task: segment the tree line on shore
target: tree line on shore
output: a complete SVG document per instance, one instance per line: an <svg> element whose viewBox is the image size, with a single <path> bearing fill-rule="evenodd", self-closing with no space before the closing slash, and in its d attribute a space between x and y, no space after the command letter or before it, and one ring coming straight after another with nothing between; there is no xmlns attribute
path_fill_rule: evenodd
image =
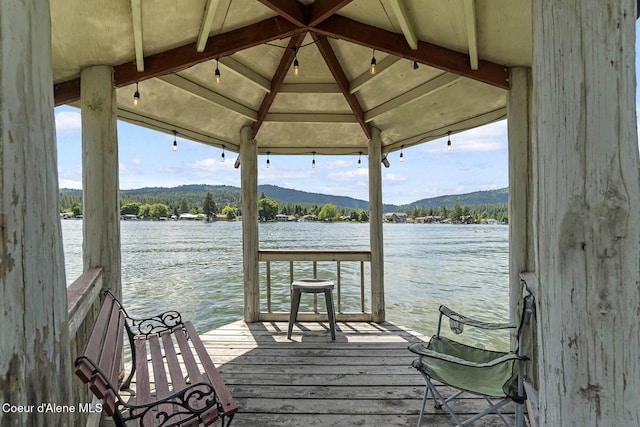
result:
<svg viewBox="0 0 640 427"><path fill-rule="evenodd" d="M148 198L129 195L121 198L121 215L156 220L163 218L179 218L181 214L201 215L204 219L221 218L232 220L241 215L240 199L236 199L225 196L219 197L207 192L204 198L199 201L184 196L174 200L154 201L150 203L145 202ZM329 203L319 205L278 202L262 193L258 201L258 215L261 221L270 221L275 219L277 215L285 215L297 219L307 216L314 217L321 221L335 221L344 220L358 222L366 222L370 219L368 210L339 207ZM438 221L465 222L482 222L492 218L501 223L508 223L508 208L506 203L462 205L456 200L452 206L431 207L427 208L414 206L403 213L412 219L423 217L437 218ZM78 193L60 193L60 213L76 216L82 215L82 194Z"/></svg>

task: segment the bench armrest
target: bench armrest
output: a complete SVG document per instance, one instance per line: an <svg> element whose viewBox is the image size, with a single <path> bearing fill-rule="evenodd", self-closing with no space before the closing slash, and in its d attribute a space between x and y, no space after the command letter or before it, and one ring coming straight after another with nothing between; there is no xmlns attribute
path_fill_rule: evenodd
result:
<svg viewBox="0 0 640 427"><path fill-rule="evenodd" d="M440 317L438 325L438 330L437 334L439 337L440 331L440 327L442 323L442 317L445 316L450 319L450 325L455 334L461 333L463 329L462 325L466 325L487 330L512 329L516 329L516 324L512 322L504 323L485 322L468 317L454 311L443 305L441 305L439 309L440 313Z"/></svg>
<svg viewBox="0 0 640 427"><path fill-rule="evenodd" d="M121 401L120 405L128 410L120 411L125 422L132 420L146 420L142 424L147 425L149 419L155 419L159 427L181 425L192 420L206 420L209 424L224 415L215 390L212 385L205 382L197 382L162 399L141 404L131 404Z"/></svg>
<svg viewBox="0 0 640 427"><path fill-rule="evenodd" d="M134 335L140 335L147 336L160 333L175 328L176 326L183 325L183 321L180 313L176 311L166 311L156 316L140 319L129 317L127 314L127 325L130 332Z"/></svg>

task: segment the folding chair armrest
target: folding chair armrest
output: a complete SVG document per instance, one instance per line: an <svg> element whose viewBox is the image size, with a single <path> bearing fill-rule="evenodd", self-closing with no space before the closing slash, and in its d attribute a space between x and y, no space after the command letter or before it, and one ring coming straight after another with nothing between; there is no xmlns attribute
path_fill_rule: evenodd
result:
<svg viewBox="0 0 640 427"><path fill-rule="evenodd" d="M420 359L413 362L412 365L417 368L420 366L415 366L424 363L422 359L425 358L435 359L464 366L479 368L491 367L513 360L528 360L528 358L524 356L519 356L514 353L509 353L485 363L478 363L428 349L423 343L416 343L409 346L409 350L420 356Z"/></svg>
<svg viewBox="0 0 640 427"><path fill-rule="evenodd" d="M516 328L516 324L514 322L504 323L498 323L486 322L474 319L463 315L459 313L454 311L443 305L441 305L439 311L440 309L441 316L443 315L460 323L471 326L483 329L493 330L502 329L509 329Z"/></svg>

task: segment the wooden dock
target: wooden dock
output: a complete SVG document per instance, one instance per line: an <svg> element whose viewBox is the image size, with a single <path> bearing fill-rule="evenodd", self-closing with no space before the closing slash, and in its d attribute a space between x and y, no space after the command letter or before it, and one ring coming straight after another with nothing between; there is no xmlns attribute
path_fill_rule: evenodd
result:
<svg viewBox="0 0 640 427"><path fill-rule="evenodd" d="M332 343L328 323L319 322L297 323L291 340L286 339L288 323L280 322L247 323L239 321L200 335L203 342L238 404L239 410L232 423L233 427L253 426L417 426L424 384L423 377L410 365L415 356L406 349L410 343L425 339L420 334L406 330L391 323L341 322L337 323L336 340ZM433 409L431 400L427 405L427 415L422 425L435 426L449 426L453 424L446 411ZM485 405L483 399L468 397L455 405L465 413L476 412ZM488 416L473 426L493 426L502 424L496 416ZM503 414L513 419L513 405L509 405Z"/></svg>

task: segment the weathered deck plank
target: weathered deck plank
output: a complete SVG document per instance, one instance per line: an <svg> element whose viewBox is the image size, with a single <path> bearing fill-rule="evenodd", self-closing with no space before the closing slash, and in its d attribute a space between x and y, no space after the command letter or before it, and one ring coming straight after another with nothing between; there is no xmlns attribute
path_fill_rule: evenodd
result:
<svg viewBox="0 0 640 427"><path fill-rule="evenodd" d="M240 407L232 426L345 426L366 425L405 426L416 425L424 387L424 380L410 365L415 356L407 350L408 344L427 338L389 323L380 324L359 322L338 323L336 341L331 341L328 325L322 322L299 323L295 325L292 340L286 340L287 324L278 322L250 323L239 321L202 334L201 338L213 361ZM448 415L442 410L434 410L430 401L424 425L435 426L453 425ZM454 406L464 414L477 412L484 404L483 400L471 397L459 399ZM474 426L492 426L500 423L497 417L488 417ZM504 413L512 417L513 409L510 404Z"/></svg>

